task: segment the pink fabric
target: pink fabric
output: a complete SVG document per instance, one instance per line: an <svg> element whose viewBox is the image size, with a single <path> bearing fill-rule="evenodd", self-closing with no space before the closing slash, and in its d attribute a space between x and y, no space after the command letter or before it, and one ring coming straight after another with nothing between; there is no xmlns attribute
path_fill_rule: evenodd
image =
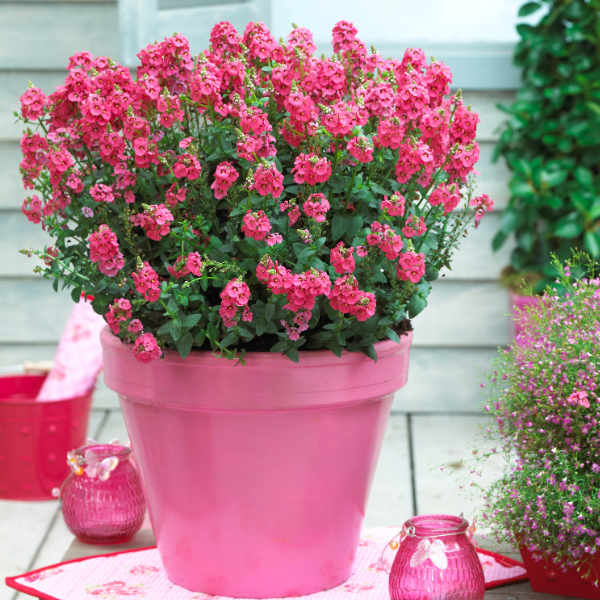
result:
<svg viewBox="0 0 600 600"><path fill-rule="evenodd" d="M98 374L102 367L102 350L99 338L100 331L106 324L103 318L94 312L90 303L82 299L79 303L74 305L60 340L54 360L54 366L48 375L37 397L37 401L46 401L59 400L79 397L87 394L94 388Z"/></svg>
<svg viewBox="0 0 600 600"><path fill-rule="evenodd" d="M202 593L194 593L172 584L166 577L157 549L151 548L79 560L52 566L6 580L7 585L39 598L57 600L91 600L96 597L105 600L117 600L124 597L141 598L145 600L208 600L215 598ZM363 530L351 577L347 582L337 588L311 595L314 600L346 600L358 594L362 600L389 600L388 581L388 571L396 554L387 544L399 532L399 527L383 527ZM493 581L504 581L526 575L523 566L510 559L506 562L503 558L487 553L479 553L484 570L487 587L493 587Z"/></svg>

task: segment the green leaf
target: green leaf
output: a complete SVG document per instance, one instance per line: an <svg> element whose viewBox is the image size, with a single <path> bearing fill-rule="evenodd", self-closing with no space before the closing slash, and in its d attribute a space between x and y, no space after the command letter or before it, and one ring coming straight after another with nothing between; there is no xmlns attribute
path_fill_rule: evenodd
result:
<svg viewBox="0 0 600 600"><path fill-rule="evenodd" d="M518 15L520 17L524 17L529 15L537 11L542 6L537 2L528 2L519 8Z"/></svg>
<svg viewBox="0 0 600 600"><path fill-rule="evenodd" d="M311 335L312 339L319 340L328 340L332 338L333 334L331 331L321 331Z"/></svg>
<svg viewBox="0 0 600 600"><path fill-rule="evenodd" d="M331 351L338 357L341 357L342 353L342 348L339 343L337 339L333 336L329 341L328 346Z"/></svg>
<svg viewBox="0 0 600 600"><path fill-rule="evenodd" d="M77 303L80 301L82 289L77 287L71 291L71 297L73 301L73 302Z"/></svg>
<svg viewBox="0 0 600 600"><path fill-rule="evenodd" d="M542 180L547 186L551 188L556 186L562 183L567 179L568 175L568 170L561 170L548 173L543 171Z"/></svg>
<svg viewBox="0 0 600 600"><path fill-rule="evenodd" d="M270 321L266 321L264 318L260 318L256 321L255 325L256 333L257 336L262 336L267 330Z"/></svg>
<svg viewBox="0 0 600 600"><path fill-rule="evenodd" d="M227 348L229 346L234 343L238 342L238 337L235 331L231 331L219 342L219 346L223 349Z"/></svg>
<svg viewBox="0 0 600 600"><path fill-rule="evenodd" d="M241 327L238 327L238 332L241 337L248 341L254 338L255 337L253 333L246 329Z"/></svg>
<svg viewBox="0 0 600 600"><path fill-rule="evenodd" d="M170 333L171 326L171 322L169 321L161 326L157 331L158 336L159 335L165 335Z"/></svg>
<svg viewBox="0 0 600 600"><path fill-rule="evenodd" d="M384 195L391 195L391 193L386 190L378 184L374 182L371 182L370 186L373 191L379 194Z"/></svg>
<svg viewBox="0 0 600 600"><path fill-rule="evenodd" d="M299 363L299 355L298 350L296 346L291 346L285 351L285 355L291 360L296 363Z"/></svg>
<svg viewBox="0 0 600 600"><path fill-rule="evenodd" d="M106 279L101 279L95 287L95 294L99 294L101 292L107 287L108 283Z"/></svg>
<svg viewBox="0 0 600 600"><path fill-rule="evenodd" d="M375 349L373 344L369 344L369 345L363 348L361 348L362 352L365 354L375 362L377 362L377 353Z"/></svg>
<svg viewBox="0 0 600 600"><path fill-rule="evenodd" d="M272 320L273 317L275 312L275 305L271 303L267 303L265 307L265 318L268 320Z"/></svg>
<svg viewBox="0 0 600 600"><path fill-rule="evenodd" d="M586 103L586 106L595 113L600 116L600 105L594 102L590 101Z"/></svg>
<svg viewBox="0 0 600 600"><path fill-rule="evenodd" d="M186 315L181 321L182 329L186 331L190 329L196 325L201 318L201 314L193 314L191 315Z"/></svg>
<svg viewBox="0 0 600 600"><path fill-rule="evenodd" d="M207 336L211 342L213 342L217 340L219 336L219 330L217 326L212 323L209 323L207 327Z"/></svg>
<svg viewBox="0 0 600 600"><path fill-rule="evenodd" d="M182 327L181 321L177 318L178 319L173 319L170 323L170 329L169 331L174 340L177 341L179 338L181 333Z"/></svg>
<svg viewBox="0 0 600 600"><path fill-rule="evenodd" d="M351 218L347 227L346 234L345 234L348 238L352 239L357 232L362 228L363 223L363 219L360 215L356 214L351 217Z"/></svg>
<svg viewBox="0 0 600 600"><path fill-rule="evenodd" d="M519 197L533 195L535 192L531 185L526 181L516 179L511 182L509 186L511 191L513 195Z"/></svg>
<svg viewBox="0 0 600 600"><path fill-rule="evenodd" d="M556 227L554 232L556 236L569 239L574 238L580 235L583 229L583 224L569 215L559 220Z"/></svg>
<svg viewBox="0 0 600 600"><path fill-rule="evenodd" d="M298 256L298 260L301 261L315 254L315 250L311 249L313 248L307 247L309 248L304 248L300 254Z"/></svg>
<svg viewBox="0 0 600 600"><path fill-rule="evenodd" d="M399 337L395 331L388 327L385 332L386 336L391 340L396 343L400 345L401 341Z"/></svg>
<svg viewBox="0 0 600 600"><path fill-rule="evenodd" d="M415 317L424 310L427 305L427 300L420 294L416 292L411 298L407 305L408 311L409 316L411 319Z"/></svg>
<svg viewBox="0 0 600 600"><path fill-rule="evenodd" d="M185 359L188 355L192 347L193 342L193 338L191 333L187 332L178 340L177 345L177 349L181 357L181 358Z"/></svg>
<svg viewBox="0 0 600 600"><path fill-rule="evenodd" d="M600 253L600 238L596 232L587 231L584 236L584 243L587 250L595 257Z"/></svg>
<svg viewBox="0 0 600 600"><path fill-rule="evenodd" d="M345 215L340 211L335 214L332 221L332 236L334 241L336 241L344 236L348 228L350 222L346 215Z"/></svg>
<svg viewBox="0 0 600 600"><path fill-rule="evenodd" d="M271 347L270 352L285 352L288 348L290 344L290 340L283 340L276 343L276 344Z"/></svg>
<svg viewBox="0 0 600 600"><path fill-rule="evenodd" d="M178 312L178 306L174 299L170 297L167 307L171 314L177 314Z"/></svg>
<svg viewBox="0 0 600 600"><path fill-rule="evenodd" d="M195 336L193 341L194 345L201 346L203 345L206 338L206 330L203 329Z"/></svg>
<svg viewBox="0 0 600 600"><path fill-rule="evenodd" d="M591 171L583 166L578 166L575 170L575 178L582 186L587 187L593 187L593 175Z"/></svg>

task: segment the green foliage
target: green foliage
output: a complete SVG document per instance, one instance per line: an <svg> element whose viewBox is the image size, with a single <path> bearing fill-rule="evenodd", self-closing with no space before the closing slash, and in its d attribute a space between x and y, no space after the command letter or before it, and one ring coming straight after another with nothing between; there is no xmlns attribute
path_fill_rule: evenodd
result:
<svg viewBox="0 0 600 600"><path fill-rule="evenodd" d="M511 266L515 272L538 272L541 277L535 290L539 292L552 280L551 257L553 253L563 260L570 256L571 248L583 249L596 257L600 252L600 41L599 0L544 0L540 2L528 2L521 7L518 16L527 16L542 8L544 14L536 25L521 24L517 26L521 40L515 49L514 62L523 69L521 86L513 106L499 106L511 117L504 124L494 157L503 156L513 174L510 184L511 198L500 227L493 241L494 250L503 245L510 234L514 233L517 245L511 256Z"/></svg>

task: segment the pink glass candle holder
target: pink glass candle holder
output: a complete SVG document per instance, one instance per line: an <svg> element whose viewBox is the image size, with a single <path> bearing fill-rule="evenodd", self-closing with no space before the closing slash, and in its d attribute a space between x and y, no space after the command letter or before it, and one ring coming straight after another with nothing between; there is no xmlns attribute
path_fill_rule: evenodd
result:
<svg viewBox="0 0 600 600"><path fill-rule="evenodd" d="M125 446L114 444L92 444L81 448L68 454L68 459L72 472L63 485L59 493L62 501L62 510L65 522L69 530L82 542L94 544L109 544L125 542L133 536L141 527L145 513L145 501L139 475L130 461L131 449Z"/></svg>
<svg viewBox="0 0 600 600"><path fill-rule="evenodd" d="M459 600L484 600L485 584L483 569L472 542L472 531L464 518L446 515L426 515L410 518L403 526L400 545L392 566L389 582L391 600L440 600L444 599Z"/></svg>

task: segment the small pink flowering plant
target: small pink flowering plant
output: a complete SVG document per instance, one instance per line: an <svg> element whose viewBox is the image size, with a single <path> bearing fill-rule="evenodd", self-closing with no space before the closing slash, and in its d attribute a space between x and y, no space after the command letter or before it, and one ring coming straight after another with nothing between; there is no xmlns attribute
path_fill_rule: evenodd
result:
<svg viewBox="0 0 600 600"><path fill-rule="evenodd" d="M333 57L316 58L311 31L296 27L286 41L277 42L263 23L249 23L242 35L228 21L214 25L208 50L192 57L187 40L180 34L141 49L136 77L111 59L82 52L71 57L65 82L48 97L32 85L23 95L20 117L28 127L22 139L21 173L26 187L34 191L23 203L22 212L56 239L52 247L37 252L48 265L37 269L45 277L72 287L74 300L83 291L94 296L93 309L105 316L114 334L134 344L134 355L144 363L160 357L164 349L175 347L184 358L193 347L208 349L232 359L250 349L281 352L298 362L298 348L328 348L339 356L344 348L376 358L375 342L388 338L397 342L412 318L426 307L431 282L450 261L469 224L476 223L493 205L487 196L472 197L472 176L480 151L475 139L478 115L463 103L460 92L450 96L451 70L438 60L428 63L421 49L407 49L402 59L384 59L374 50L370 54L351 23L342 21L333 27Z"/></svg>
<svg viewBox="0 0 600 600"><path fill-rule="evenodd" d="M488 399L484 410L492 415L492 422L484 431L485 446L494 450L483 452L475 451L476 461L471 473L479 475L486 460L493 454L503 453L507 459L502 477L489 487L482 489L485 507L481 516L482 526L489 529L497 540L527 547L534 556L540 558L551 555L555 562L566 567L575 566L589 574L593 557L600 549L600 279L595 275L593 262L580 255L563 265L555 259L553 265L561 273L556 288L547 289L538 306L528 306L519 316L523 329L516 341L493 362L494 370L489 378Z"/></svg>

